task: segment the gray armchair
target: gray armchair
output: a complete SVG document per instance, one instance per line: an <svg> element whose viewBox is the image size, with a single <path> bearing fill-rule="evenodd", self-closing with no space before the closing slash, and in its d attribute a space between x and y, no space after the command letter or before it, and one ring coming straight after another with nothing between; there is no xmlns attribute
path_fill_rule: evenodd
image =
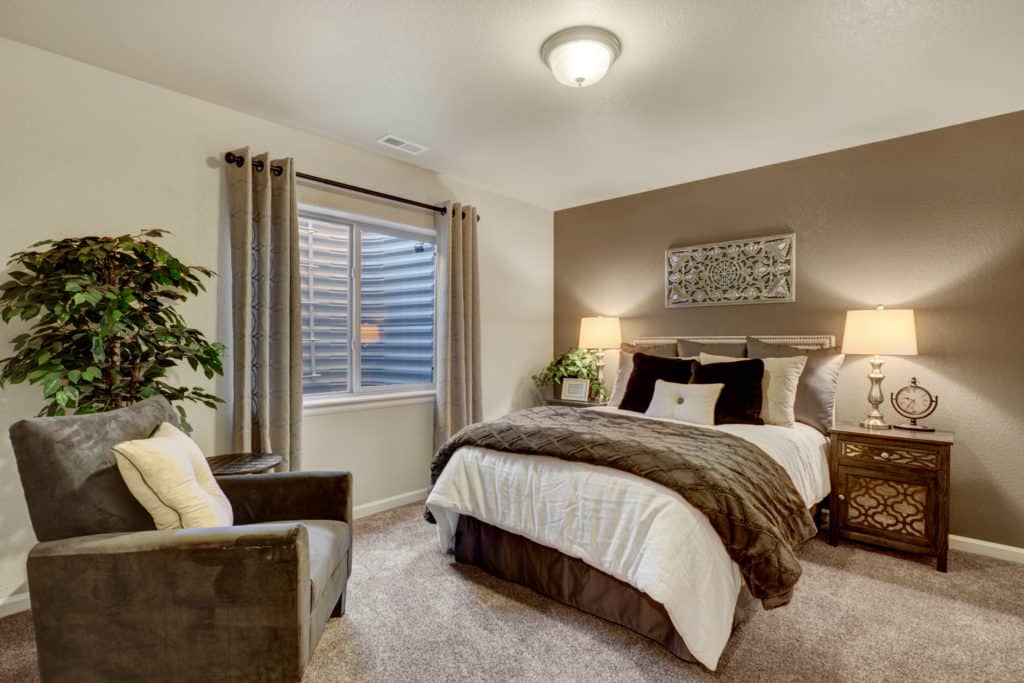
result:
<svg viewBox="0 0 1024 683"><path fill-rule="evenodd" d="M158 396L117 411L93 415L22 420L11 427L10 433L33 526L40 542L28 554L28 577L42 681L298 681L328 619L344 614L346 584L351 568L352 479L348 472L298 472L218 478L233 507L235 527L159 531L120 478L110 447L121 441L148 437L162 421L177 423L175 412L164 398Z"/></svg>

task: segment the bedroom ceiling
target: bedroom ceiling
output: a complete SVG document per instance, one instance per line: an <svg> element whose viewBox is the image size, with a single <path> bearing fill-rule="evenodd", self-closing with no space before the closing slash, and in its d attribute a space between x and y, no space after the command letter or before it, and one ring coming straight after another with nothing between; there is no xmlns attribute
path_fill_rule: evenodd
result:
<svg viewBox="0 0 1024 683"><path fill-rule="evenodd" d="M0 35L168 88L451 175L511 197L558 209L1023 109L1024 2L1010 0L832 0L823 3L800 0L437 0L433 1L281 0L6 0L0 3ZM541 42L556 30L576 24L601 25L618 34L623 52L607 77L592 87L573 90L558 84L538 56ZM388 132L431 148L417 157L389 150L374 142Z"/></svg>

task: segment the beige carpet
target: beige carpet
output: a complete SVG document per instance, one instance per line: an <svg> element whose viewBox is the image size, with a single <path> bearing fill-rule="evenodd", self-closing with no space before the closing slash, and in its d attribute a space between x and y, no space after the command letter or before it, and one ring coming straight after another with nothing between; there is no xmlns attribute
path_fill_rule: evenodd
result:
<svg viewBox="0 0 1024 683"><path fill-rule="evenodd" d="M416 504L357 521L354 562L346 617L331 622L315 653L304 681L588 681L810 680L819 681L1024 681L1024 566L953 552L949 574L940 574L923 562L846 543L835 549L816 538L799 551L805 572L793 603L783 609L759 613L735 632L715 674L678 660L651 643L627 631L491 577L474 568L456 565L438 552L434 529L420 520L421 507ZM26 614L0 620L0 681L37 681L30 617Z"/></svg>

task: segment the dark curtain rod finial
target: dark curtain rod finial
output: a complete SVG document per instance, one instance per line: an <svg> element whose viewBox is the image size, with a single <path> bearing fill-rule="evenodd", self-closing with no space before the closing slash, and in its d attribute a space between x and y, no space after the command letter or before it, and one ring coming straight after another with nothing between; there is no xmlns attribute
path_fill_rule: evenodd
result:
<svg viewBox="0 0 1024 683"><path fill-rule="evenodd" d="M244 156L237 155L231 152L226 152L224 159L229 164L233 164L237 167L241 168L244 164L245 160ZM265 165L263 160L257 159L252 162L253 169L257 172L263 172ZM271 166L271 171L274 176L279 177L283 172L282 166Z"/></svg>

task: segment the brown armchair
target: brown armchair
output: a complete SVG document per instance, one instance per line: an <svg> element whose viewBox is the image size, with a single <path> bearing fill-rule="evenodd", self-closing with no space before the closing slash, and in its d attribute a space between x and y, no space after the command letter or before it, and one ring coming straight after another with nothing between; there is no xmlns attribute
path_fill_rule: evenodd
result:
<svg viewBox="0 0 1024 683"><path fill-rule="evenodd" d="M330 617L344 614L346 584L351 568L352 478L348 472L298 472L223 477L218 480L233 505L235 527L159 531L120 478L111 450L116 442L148 437L161 422L177 423L175 411L161 396L112 412L92 415L22 420L11 427L10 433L33 526L40 542L28 554L28 577L42 681L298 681Z"/></svg>

